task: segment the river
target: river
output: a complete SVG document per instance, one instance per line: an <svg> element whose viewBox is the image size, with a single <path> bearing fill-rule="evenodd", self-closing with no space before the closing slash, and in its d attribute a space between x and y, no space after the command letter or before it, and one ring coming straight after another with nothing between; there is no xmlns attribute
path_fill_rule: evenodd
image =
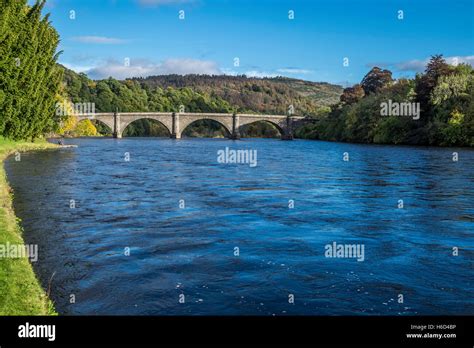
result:
<svg viewBox="0 0 474 348"><path fill-rule="evenodd" d="M77 148L23 154L19 163L12 156L5 163L9 181L14 191L14 207L24 229L25 243L39 245L39 259L33 266L44 287L48 289L59 313L69 315L97 314L176 315L419 315L474 314L474 151L467 149L365 145L296 140L248 139L234 141L223 139L85 138L65 140L67 144L78 144ZM218 151L229 150L245 149L257 152L256 165L218 162ZM359 247L359 257L328 257L327 250L335 244ZM460 155L457 163L451 159L454 150Z"/></svg>

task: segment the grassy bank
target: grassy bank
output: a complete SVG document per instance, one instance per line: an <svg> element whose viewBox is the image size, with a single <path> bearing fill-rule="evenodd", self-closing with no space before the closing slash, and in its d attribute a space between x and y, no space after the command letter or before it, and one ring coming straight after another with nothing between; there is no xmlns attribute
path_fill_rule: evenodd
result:
<svg viewBox="0 0 474 348"><path fill-rule="evenodd" d="M27 258L6 258L0 257L0 315L51 315L55 313L52 303L47 297L33 271L32 266ZM3 166L3 162L9 155L34 150L52 149L57 146L42 140L34 143L24 142L17 142L0 138L0 245L12 244L24 244L22 236L22 232L12 207L12 200L13 196L7 181L6 175Z"/></svg>

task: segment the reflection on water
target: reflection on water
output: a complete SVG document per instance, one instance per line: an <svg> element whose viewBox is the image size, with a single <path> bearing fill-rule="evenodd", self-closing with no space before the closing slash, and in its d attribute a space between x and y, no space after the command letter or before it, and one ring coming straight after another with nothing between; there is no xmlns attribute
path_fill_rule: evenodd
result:
<svg viewBox="0 0 474 348"><path fill-rule="evenodd" d="M452 162L452 149L354 145L311 141L246 140L238 141L207 139L182 140L156 139L71 139L66 142L79 145L76 149L24 154L21 162L7 161L6 169L15 194L15 210L23 222L26 243L39 243L39 261L34 266L45 288L53 274L51 296L61 314L225 315L238 314L276 315L429 314L474 314L473 260L474 256L474 151L459 148L460 162ZM258 150L258 166L217 163L217 151L226 148ZM333 243L365 245L364 262L351 258L325 258L325 245ZM350 154L350 162L342 161L344 151ZM459 247L459 256L452 256L453 247ZM70 304L70 294L75 294L76 303ZM289 294L294 294L295 304L289 303ZM398 200L403 200L404 208L398 209ZM178 303L182 293L186 303ZM405 303L397 303L401 293ZM131 161L123 160L127 151Z"/></svg>

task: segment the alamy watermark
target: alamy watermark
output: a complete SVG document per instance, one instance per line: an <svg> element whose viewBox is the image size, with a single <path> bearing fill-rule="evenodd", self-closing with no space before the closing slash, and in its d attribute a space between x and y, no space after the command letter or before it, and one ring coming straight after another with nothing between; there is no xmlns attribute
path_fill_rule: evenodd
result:
<svg viewBox="0 0 474 348"><path fill-rule="evenodd" d="M46 338L50 341L55 341L55 334L56 330L55 329L55 325L45 325L31 324L27 321L25 324L18 327L18 338Z"/></svg>
<svg viewBox="0 0 474 348"><path fill-rule="evenodd" d="M82 103L74 103L67 101L62 102L55 103L56 112L56 116L95 116L95 103L84 102Z"/></svg>
<svg viewBox="0 0 474 348"><path fill-rule="evenodd" d="M409 102L394 102L389 99L388 102L382 102L380 105L381 108L380 113L381 116L395 116L410 117L414 120L418 120L420 117L420 102L415 103Z"/></svg>
<svg viewBox="0 0 474 348"><path fill-rule="evenodd" d="M334 242L331 244L325 244L325 257L330 258L356 258L360 262L365 260L365 244L339 244Z"/></svg>
<svg viewBox="0 0 474 348"><path fill-rule="evenodd" d="M31 262L36 262L38 259L38 245L34 244L27 245L19 244L11 244L8 242L5 244L0 244L0 258L29 258Z"/></svg>
<svg viewBox="0 0 474 348"><path fill-rule="evenodd" d="M247 164L251 167L257 167L257 150L245 149L241 149L235 150L228 147L217 151L217 162L221 164Z"/></svg>

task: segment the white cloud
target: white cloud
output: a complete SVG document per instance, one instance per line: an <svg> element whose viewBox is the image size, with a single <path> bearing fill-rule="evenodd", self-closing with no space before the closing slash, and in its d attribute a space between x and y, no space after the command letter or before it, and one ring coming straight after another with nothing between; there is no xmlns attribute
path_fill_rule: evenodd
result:
<svg viewBox="0 0 474 348"><path fill-rule="evenodd" d="M474 67L474 55L470 55L472 56L457 56L447 57L446 60L448 63L454 65L463 63L468 64Z"/></svg>
<svg viewBox="0 0 474 348"><path fill-rule="evenodd" d="M94 68L92 67L94 66L89 66L79 65L67 63L60 62L60 64L61 64L67 68L74 71L78 73L86 72Z"/></svg>
<svg viewBox="0 0 474 348"><path fill-rule="evenodd" d="M277 69L277 72L281 73L294 74L309 74L313 72L312 70L303 69L297 68L287 67L289 68L283 68Z"/></svg>
<svg viewBox="0 0 474 348"><path fill-rule="evenodd" d="M408 71L421 72L425 70L425 67L428 61L429 60L420 61L422 60L410 60L412 61L407 61L394 64L395 68L399 71Z"/></svg>
<svg viewBox="0 0 474 348"><path fill-rule="evenodd" d="M268 77L276 77L280 75L278 74L272 73L260 71L254 70L250 70L252 71L247 71L243 73L248 77L255 77L259 78Z"/></svg>
<svg viewBox="0 0 474 348"><path fill-rule="evenodd" d="M167 59L159 66L159 70L164 74L170 74L172 73L184 75L185 74L207 74L211 75L216 74L222 74L222 71L218 67L217 63L212 61L189 59Z"/></svg>
<svg viewBox="0 0 474 348"><path fill-rule="evenodd" d="M424 71L430 59L431 58L427 58L423 60L413 60L394 64L394 67L399 71L403 71L422 72ZM456 56L444 57L447 63L453 65L464 63L474 66L474 55L469 56Z"/></svg>
<svg viewBox="0 0 474 348"><path fill-rule="evenodd" d="M84 43L101 44L122 44L127 42L127 40L120 39L118 38L114 38L99 36L79 36L77 37L73 37L72 40L78 42Z"/></svg>
<svg viewBox="0 0 474 348"><path fill-rule="evenodd" d="M130 66L126 66L125 61L120 61L113 59L101 62L91 61L88 64L81 61L74 63L63 63L66 67L78 72L85 72L90 78L97 79L103 79L111 76L117 79L124 79L134 77L145 77L155 75L159 75L176 74L180 75L195 74L218 75L229 75L233 76L240 75L246 75L247 77L264 78L269 78L281 76L287 74L306 74L313 71L296 68L285 68L274 70L266 71L258 69L251 69L239 71L227 68L220 68L215 61L184 58L176 58L172 59L167 59L158 63L145 59L130 59ZM88 68L87 64L91 65Z"/></svg>
<svg viewBox="0 0 474 348"><path fill-rule="evenodd" d="M222 68L221 70L223 74L233 76L241 75L245 73L242 72L240 73L232 69L226 68Z"/></svg>
<svg viewBox="0 0 474 348"><path fill-rule="evenodd" d="M200 74L217 75L222 73L215 62L209 61L190 59L168 59L160 63L154 63L150 61L141 59L130 60L130 66L126 66L123 62L119 62L115 60L110 60L103 64L85 71L92 79L101 79L111 77L118 79L122 79L134 77L144 77L154 75L179 74L179 75L194 74Z"/></svg>
<svg viewBox="0 0 474 348"><path fill-rule="evenodd" d="M259 78L270 77L276 77L282 75L275 73L267 72L256 70L238 71L226 68L221 69L221 70L223 74L232 76L245 75L248 77L255 77Z"/></svg>

